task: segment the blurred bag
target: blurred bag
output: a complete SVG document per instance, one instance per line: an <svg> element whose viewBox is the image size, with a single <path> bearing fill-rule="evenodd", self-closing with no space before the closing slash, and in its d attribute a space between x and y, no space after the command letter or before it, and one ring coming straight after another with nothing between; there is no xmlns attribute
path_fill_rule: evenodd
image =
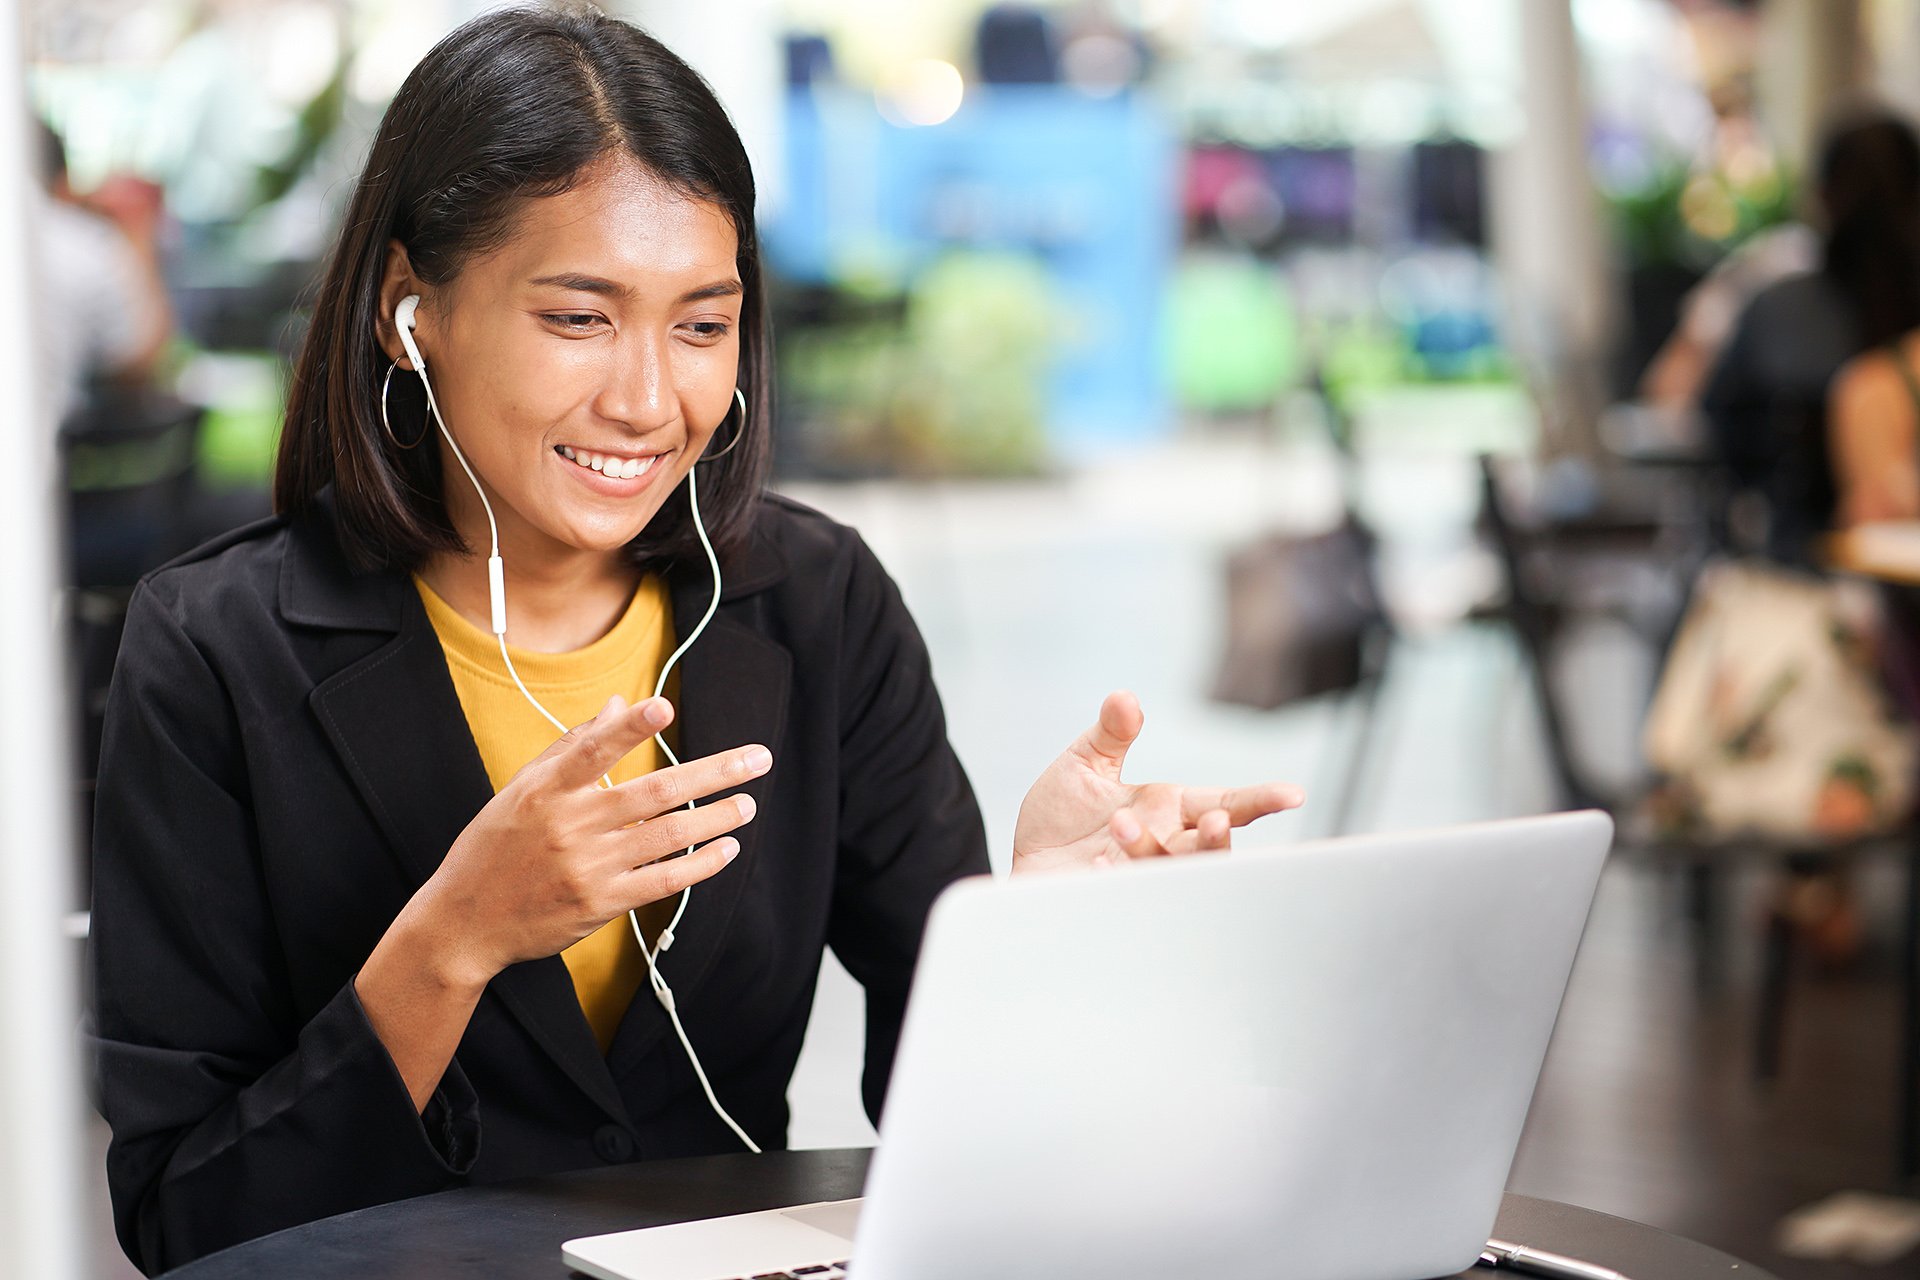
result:
<svg viewBox="0 0 1920 1280"><path fill-rule="evenodd" d="M1895 829L1909 818L1913 804L1916 733L1885 693L1877 653L1881 624L1875 595L1865 584L1825 579L1756 562L1723 561L1704 570L1660 680L1642 735L1646 759L1664 778L1649 804L1649 815L1664 835L1693 838L1764 837L1819 845Z"/></svg>
<svg viewBox="0 0 1920 1280"><path fill-rule="evenodd" d="M1228 560L1226 645L1211 692L1214 700L1268 710L1302 698L1354 687L1368 673L1368 639L1385 631L1386 621L1372 574L1372 536L1351 519L1327 533L1311 536L1271 534L1235 551Z"/></svg>

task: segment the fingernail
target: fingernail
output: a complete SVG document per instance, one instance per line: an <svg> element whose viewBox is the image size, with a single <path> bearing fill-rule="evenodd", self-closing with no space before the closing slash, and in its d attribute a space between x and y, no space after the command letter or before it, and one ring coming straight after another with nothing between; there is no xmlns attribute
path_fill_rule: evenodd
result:
<svg viewBox="0 0 1920 1280"><path fill-rule="evenodd" d="M619 707L624 704L620 695L616 694L611 696L601 710L597 718L610 716L616 712Z"/></svg>
<svg viewBox="0 0 1920 1280"><path fill-rule="evenodd" d="M722 856L723 864L728 863L735 859L740 851L740 847L738 843L729 838L723 843Z"/></svg>
<svg viewBox="0 0 1920 1280"><path fill-rule="evenodd" d="M736 801L740 815L743 820L750 820L755 814L758 808L750 795L741 794L736 797Z"/></svg>
<svg viewBox="0 0 1920 1280"><path fill-rule="evenodd" d="M1139 839L1141 832L1136 821L1125 812L1115 815L1112 826L1115 836L1124 843L1129 843Z"/></svg>
<svg viewBox="0 0 1920 1280"><path fill-rule="evenodd" d="M745 754L745 762L750 772L755 775L762 774L770 768L772 761L771 752L764 747L756 746L749 749Z"/></svg>
<svg viewBox="0 0 1920 1280"><path fill-rule="evenodd" d="M651 699L645 704L642 716L644 723L655 726L664 725L668 718L667 709L664 703L656 699Z"/></svg>

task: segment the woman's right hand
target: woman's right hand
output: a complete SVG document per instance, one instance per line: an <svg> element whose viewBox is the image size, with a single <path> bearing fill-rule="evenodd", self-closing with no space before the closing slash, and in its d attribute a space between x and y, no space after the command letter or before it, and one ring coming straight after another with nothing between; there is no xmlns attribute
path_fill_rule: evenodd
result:
<svg viewBox="0 0 1920 1280"><path fill-rule="evenodd" d="M651 698L631 707L616 695L594 719L569 732L517 773L463 831L421 894L435 933L446 941L449 970L464 984L481 986L512 963L552 956L629 910L672 896L720 871L738 853L738 842L725 835L753 818L754 803L745 793L688 811L687 803L745 783L772 767L768 748L750 745L658 770L606 789L598 783L624 756L672 722L673 710L663 698ZM698 845L683 858L664 859Z"/></svg>

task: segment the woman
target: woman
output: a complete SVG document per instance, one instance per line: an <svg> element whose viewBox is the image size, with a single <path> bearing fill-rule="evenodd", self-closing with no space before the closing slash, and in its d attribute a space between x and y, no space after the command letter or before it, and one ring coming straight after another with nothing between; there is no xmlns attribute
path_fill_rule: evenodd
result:
<svg viewBox="0 0 1920 1280"><path fill-rule="evenodd" d="M1848 360L1920 322L1920 294L1914 287L1920 252L1913 230L1920 210L1920 139L1903 119L1869 108L1840 117L1827 132L1818 166L1819 200L1826 221L1820 270L1781 280L1758 293L1743 310L1702 398L1702 407L1718 453L1737 484L1763 498L1767 514L1766 553L1785 564L1807 565L1818 561L1818 540L1835 519L1836 477L1829 466L1829 393L1837 372Z"/></svg>
<svg viewBox="0 0 1920 1280"><path fill-rule="evenodd" d="M447 1187L608 1162L776 1146L824 945L867 988L866 1108L878 1116L924 916L945 884L988 867L977 804L947 739L924 647L891 582L855 534L794 502L763 495L770 369L747 157L699 77L646 35L594 13L500 12L456 30L417 67L388 110L345 218L294 375L276 483L278 517L222 538L147 580L132 603L100 767L93 950L101 1108L114 1130L108 1170L122 1244L151 1271L291 1223ZM1300 802L1280 784L1232 792L1121 784L1120 764L1142 721L1129 695L1114 695L1022 803L1013 858L1016 872L1228 846L1229 828ZM671 676L666 655L697 635Z"/></svg>

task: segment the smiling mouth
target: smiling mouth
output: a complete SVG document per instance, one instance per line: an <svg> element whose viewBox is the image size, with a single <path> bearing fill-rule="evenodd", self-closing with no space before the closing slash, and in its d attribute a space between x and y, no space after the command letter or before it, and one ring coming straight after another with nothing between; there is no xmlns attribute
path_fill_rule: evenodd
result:
<svg viewBox="0 0 1920 1280"><path fill-rule="evenodd" d="M576 449L569 445L556 446L555 452L583 469L592 470L615 479L632 479L648 473L665 454L658 453L640 457L628 457Z"/></svg>

